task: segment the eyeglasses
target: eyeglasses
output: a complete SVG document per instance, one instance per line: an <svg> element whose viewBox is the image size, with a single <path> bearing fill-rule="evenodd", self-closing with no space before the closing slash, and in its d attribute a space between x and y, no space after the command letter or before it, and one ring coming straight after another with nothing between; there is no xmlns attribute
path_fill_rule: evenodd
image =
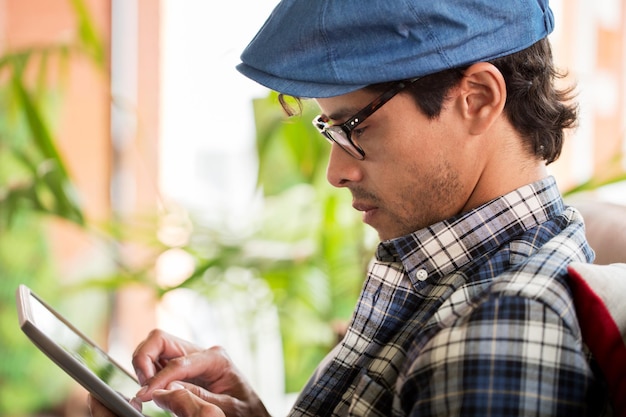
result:
<svg viewBox="0 0 626 417"><path fill-rule="evenodd" d="M420 78L416 78L408 81L401 81L397 83L390 89L378 97L345 122L339 125L331 125L327 116L323 115L319 115L313 119L312 123L325 138L330 142L338 145L351 156L359 160L365 159L365 152L352 138L352 131L368 117L390 100L397 94L405 88L409 86Z"/></svg>

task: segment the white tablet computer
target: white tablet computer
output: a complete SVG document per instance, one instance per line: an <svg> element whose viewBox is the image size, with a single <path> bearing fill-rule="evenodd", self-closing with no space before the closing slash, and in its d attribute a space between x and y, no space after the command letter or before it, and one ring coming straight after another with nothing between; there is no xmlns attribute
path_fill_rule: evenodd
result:
<svg viewBox="0 0 626 417"><path fill-rule="evenodd" d="M61 368L110 409L120 417L165 416L172 416L152 403L144 403L141 413L128 402L141 387L136 379L94 343L36 295L26 285L20 285L16 295L20 327L36 346Z"/></svg>

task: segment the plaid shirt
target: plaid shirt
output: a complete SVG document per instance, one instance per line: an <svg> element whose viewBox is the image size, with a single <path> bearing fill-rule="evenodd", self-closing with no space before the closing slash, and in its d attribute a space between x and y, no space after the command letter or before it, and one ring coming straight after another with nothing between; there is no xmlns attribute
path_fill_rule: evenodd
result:
<svg viewBox="0 0 626 417"><path fill-rule="evenodd" d="M602 415L608 402L602 379L596 376L594 362L586 354L569 292L566 285L566 266L573 261L591 261L594 256L585 239L583 220L575 209L565 207L553 178L549 178L520 188L471 211L403 237L380 243L346 335L320 366L299 397L289 416L575 416Z"/></svg>

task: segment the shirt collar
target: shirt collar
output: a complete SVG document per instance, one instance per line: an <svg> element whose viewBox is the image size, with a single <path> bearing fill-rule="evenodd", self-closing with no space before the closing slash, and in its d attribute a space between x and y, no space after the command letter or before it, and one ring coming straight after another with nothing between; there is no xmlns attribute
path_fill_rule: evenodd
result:
<svg viewBox="0 0 626 417"><path fill-rule="evenodd" d="M378 260L389 262L401 262L412 281L424 270L430 278L434 274L440 276L452 273L477 258L488 254L513 238L564 211L564 205L554 178L550 176L534 183L519 188L505 195L490 201L472 210L404 236L380 243L376 255Z"/></svg>

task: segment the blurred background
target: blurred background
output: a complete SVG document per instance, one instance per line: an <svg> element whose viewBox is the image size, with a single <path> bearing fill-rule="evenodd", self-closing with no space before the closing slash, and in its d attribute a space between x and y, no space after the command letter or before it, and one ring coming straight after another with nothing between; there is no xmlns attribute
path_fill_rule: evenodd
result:
<svg viewBox="0 0 626 417"><path fill-rule="evenodd" d="M223 344L275 414L283 414L316 365L338 340L354 306L376 238L351 208L349 193L331 189L324 178L328 146L309 125L315 109L305 107L303 117L285 118L273 94L235 72L239 55L278 0L233 0L218 2L193 0L0 0L0 416L84 416L86 393L31 345L18 327L14 294L19 283L27 284L129 369L132 349L156 326L205 346ZM570 72L564 83L576 82L581 109L581 125L569 135L561 158L549 167L569 202L579 206L588 219L590 237L601 263L622 261L626 244L625 131L626 107L626 7L621 0L552 0L557 25L551 37L558 66ZM608 230L616 236L605 243Z"/></svg>

